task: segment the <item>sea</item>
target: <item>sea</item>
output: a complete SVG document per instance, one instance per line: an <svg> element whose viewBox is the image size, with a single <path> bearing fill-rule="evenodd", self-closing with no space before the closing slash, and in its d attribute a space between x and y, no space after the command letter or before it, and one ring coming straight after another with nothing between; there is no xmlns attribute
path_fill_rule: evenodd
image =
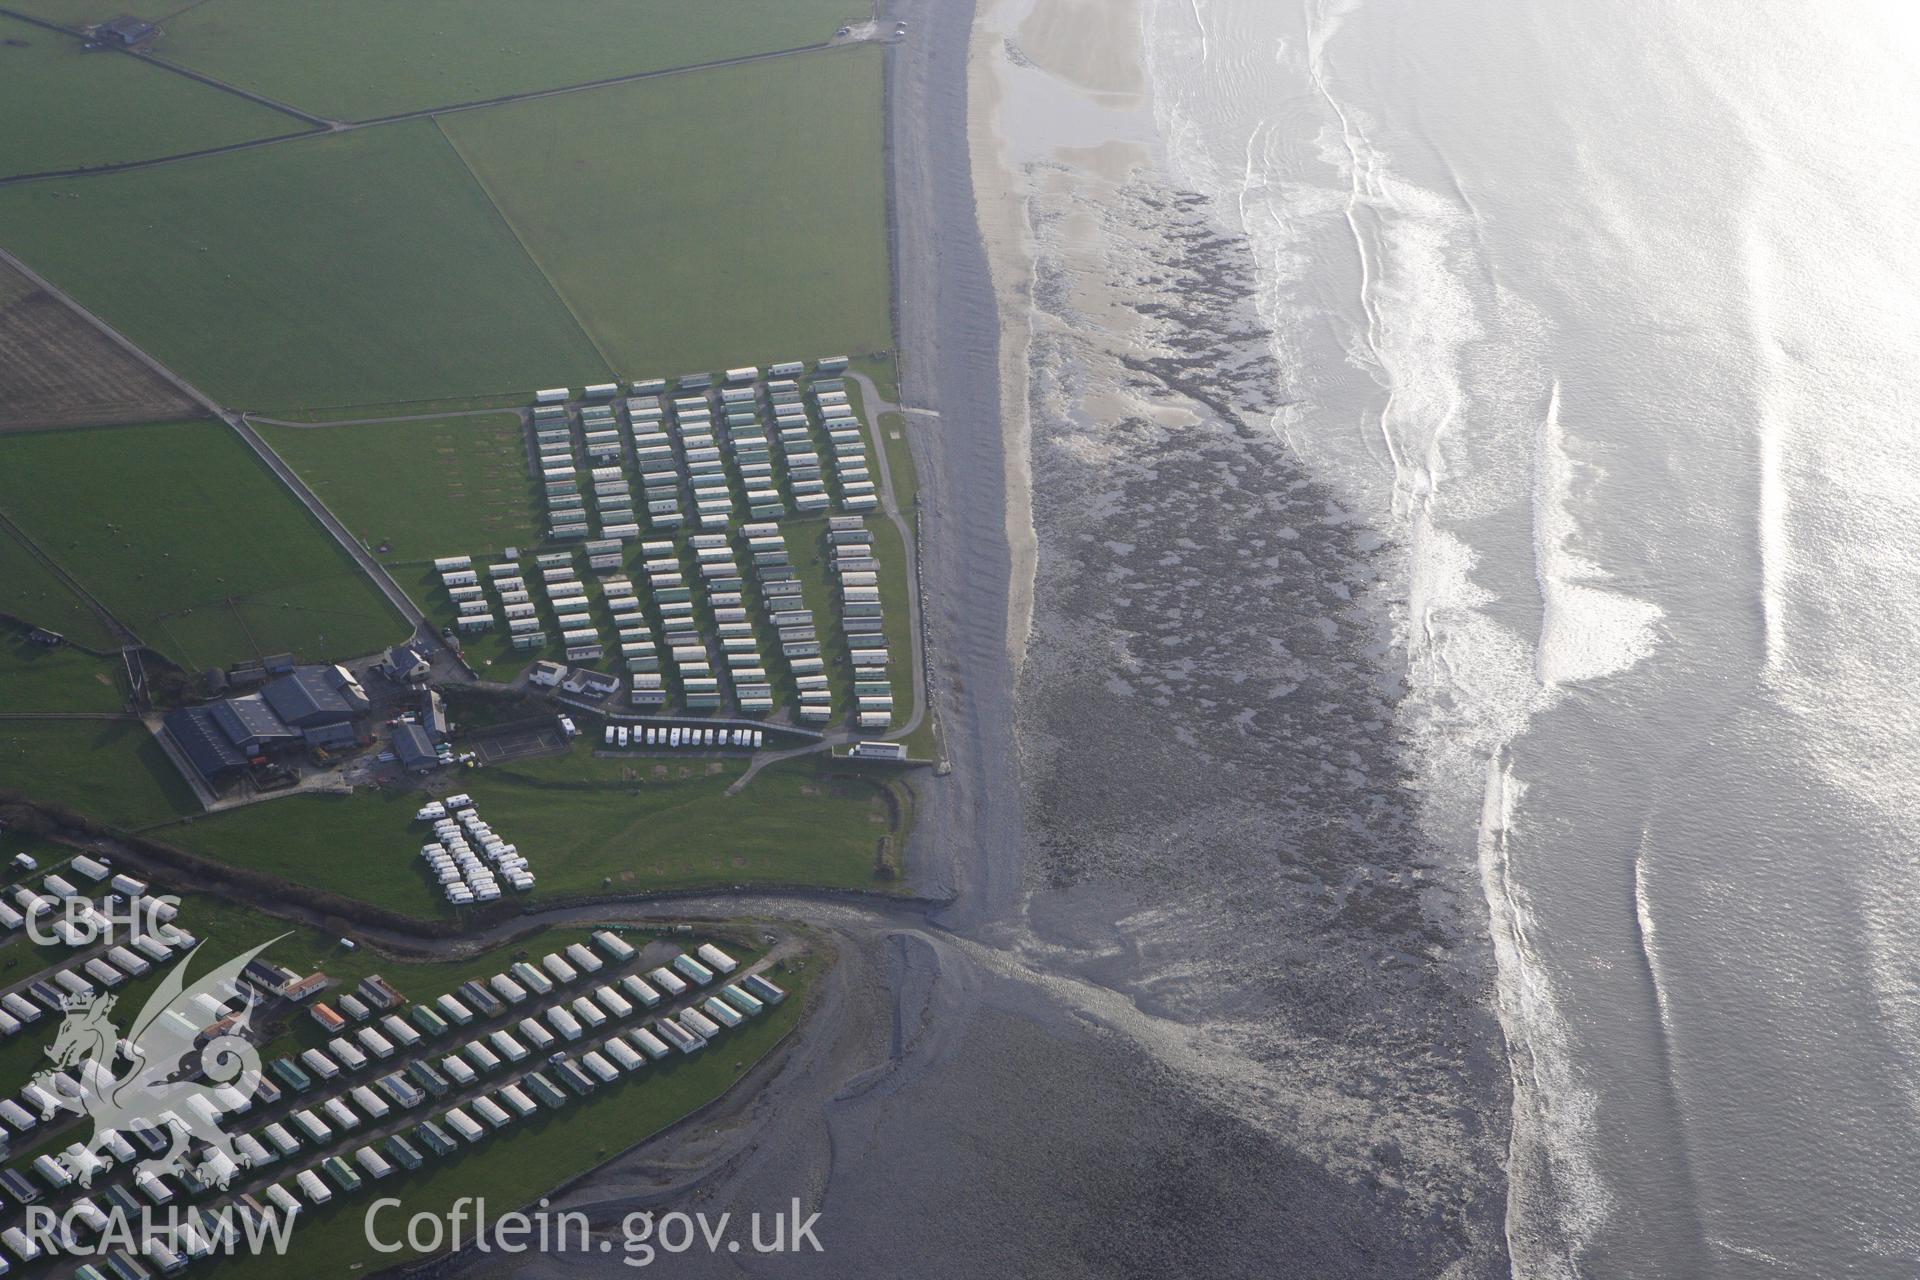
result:
<svg viewBox="0 0 1920 1280"><path fill-rule="evenodd" d="M1153 114L1175 179L1244 250L1245 285L1280 391L1246 416L1381 543L1355 605L1382 619L1401 675L1389 712L1412 822L1438 861L1470 867L1484 901L1459 916L1485 930L1510 1102L1501 1231L1515 1277L1910 1277L1920 1273L1920 721L1914 693L1920 598L1920 7L1897 0L1148 0L1142 18Z"/></svg>

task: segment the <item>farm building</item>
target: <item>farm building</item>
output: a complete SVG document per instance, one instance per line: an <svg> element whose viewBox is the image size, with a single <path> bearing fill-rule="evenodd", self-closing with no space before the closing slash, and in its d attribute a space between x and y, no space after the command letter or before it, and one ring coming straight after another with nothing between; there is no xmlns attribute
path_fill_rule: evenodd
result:
<svg viewBox="0 0 1920 1280"><path fill-rule="evenodd" d="M404 723L394 727L393 748L403 767L412 772L421 773L428 772L438 766L439 758L432 742L423 728L416 724Z"/></svg>
<svg viewBox="0 0 1920 1280"><path fill-rule="evenodd" d="M401 683L424 679L431 672L431 662L424 649L416 643L409 642L393 646L382 663L382 668L389 677Z"/></svg>
<svg viewBox="0 0 1920 1280"><path fill-rule="evenodd" d="M298 740L299 734L283 722L260 693L214 702L209 708L216 724L234 746L249 757L257 756L292 744Z"/></svg>
<svg viewBox="0 0 1920 1280"><path fill-rule="evenodd" d="M359 741L358 721L370 707L366 694L351 674L339 666L318 665L299 667L264 684L258 693L222 698L202 706L176 710L163 718L165 733L191 766L209 785L216 785L267 755L310 747L351 747Z"/></svg>
<svg viewBox="0 0 1920 1280"><path fill-rule="evenodd" d="M309 745L347 745L356 740L352 722L367 711L371 703L356 679L341 666L306 666L266 683L259 694L286 726L299 730Z"/></svg>
<svg viewBox="0 0 1920 1280"><path fill-rule="evenodd" d="M158 34L158 28L153 24L131 16L123 15L95 25L85 30L87 46L93 48L133 49L148 41Z"/></svg>
<svg viewBox="0 0 1920 1280"><path fill-rule="evenodd" d="M444 741L449 735L449 726L442 697L436 690L428 689L422 691L419 710L419 722L434 741Z"/></svg>
<svg viewBox="0 0 1920 1280"><path fill-rule="evenodd" d="M214 786L244 771L250 759L234 745L216 722L208 707L182 708L169 713L163 719L165 734L185 759L207 784Z"/></svg>

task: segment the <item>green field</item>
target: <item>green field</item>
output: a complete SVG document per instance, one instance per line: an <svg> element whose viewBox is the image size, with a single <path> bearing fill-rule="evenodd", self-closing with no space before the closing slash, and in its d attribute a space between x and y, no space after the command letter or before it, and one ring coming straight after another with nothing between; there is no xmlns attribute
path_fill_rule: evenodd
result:
<svg viewBox="0 0 1920 1280"><path fill-rule="evenodd" d="M431 121L421 121L92 178L35 183L0 190L0 241L148 351L221 402L248 409L397 402L449 396L527 394L536 386L599 379L606 371L585 337Z"/></svg>
<svg viewBox="0 0 1920 1280"><path fill-rule="evenodd" d="M101 619L41 561L9 533L0 528L0 611L27 623L48 628L90 648L106 651L117 649L119 642Z"/></svg>
<svg viewBox="0 0 1920 1280"><path fill-rule="evenodd" d="M670 0L547 0L534 6L518 0L331 0L209 0L183 8L154 50L164 57L329 118L362 119L817 43L830 38L838 26L870 15L870 0L739 0L693 11ZM40 6L75 7L56 0L36 0Z"/></svg>
<svg viewBox="0 0 1920 1280"><path fill-rule="evenodd" d="M403 636L407 628L378 590L225 425L203 422L0 436L0 509L145 641L190 670L288 649L312 658L366 654Z"/></svg>
<svg viewBox="0 0 1920 1280"><path fill-rule="evenodd" d="M157 22L183 8L181 0L117 0L110 4L95 0L12 0L6 7L10 10L76 29L88 24L124 14Z"/></svg>
<svg viewBox="0 0 1920 1280"><path fill-rule="evenodd" d="M200 811L196 798L144 726L135 721L0 721L0 791L20 793L33 800L59 805L120 828L135 828Z"/></svg>
<svg viewBox="0 0 1920 1280"><path fill-rule="evenodd" d="M0 709L9 712L117 712L125 706L123 665L118 656L102 659L69 647L50 650L27 640L25 631L8 629L0 632Z"/></svg>
<svg viewBox="0 0 1920 1280"><path fill-rule="evenodd" d="M303 428L260 426L261 433L339 518L383 559L418 560L537 542L541 525L534 482L529 475L524 431L516 414L492 414L430 421Z"/></svg>
<svg viewBox="0 0 1920 1280"><path fill-rule="evenodd" d="M296 118L128 57L84 50L79 40L0 14L0 117L9 123L0 133L0 177L154 158L292 132L310 127Z"/></svg>
<svg viewBox="0 0 1920 1280"><path fill-rule="evenodd" d="M615 368L629 378L884 348L891 346L879 49L865 47L620 86L443 117L439 123Z"/></svg>
<svg viewBox="0 0 1920 1280"><path fill-rule="evenodd" d="M723 794L742 769L739 762L598 759L578 745L568 755L518 762L459 776L458 786L472 794L488 821L528 857L538 882L530 901L612 892L624 894L738 883L877 887L873 872L876 841L891 830L885 799L865 780L825 778L812 763L798 761L765 769L739 796ZM153 838L191 852L423 918L452 913L417 857L422 828L412 820L422 793L364 791L351 796L298 796L253 805L151 832Z"/></svg>

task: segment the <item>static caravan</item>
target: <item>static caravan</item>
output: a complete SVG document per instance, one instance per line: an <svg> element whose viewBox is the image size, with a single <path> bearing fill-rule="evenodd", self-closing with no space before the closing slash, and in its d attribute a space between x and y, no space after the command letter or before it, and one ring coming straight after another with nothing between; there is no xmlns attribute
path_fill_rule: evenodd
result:
<svg viewBox="0 0 1920 1280"><path fill-rule="evenodd" d="M630 1047L625 1041L616 1037L606 1041L603 1047L604 1055L610 1059L622 1070L629 1073L635 1072L645 1064L646 1059Z"/></svg>
<svg viewBox="0 0 1920 1280"><path fill-rule="evenodd" d="M364 1084L350 1090L348 1095L356 1106L372 1119L379 1120L389 1113L391 1108L387 1101Z"/></svg>
<svg viewBox="0 0 1920 1280"><path fill-rule="evenodd" d="M482 1096L474 1099L468 1105L490 1126L495 1129L502 1129L511 1122L512 1116L497 1103L490 1098Z"/></svg>
<svg viewBox="0 0 1920 1280"><path fill-rule="evenodd" d="M338 1130L349 1131L359 1127L363 1122L361 1117L341 1098L336 1097L326 1100L321 1106L328 1119Z"/></svg>
<svg viewBox="0 0 1920 1280"><path fill-rule="evenodd" d="M744 1020L743 1015L724 1000L715 995L702 1002L701 1008L710 1018L727 1027L738 1027Z"/></svg>
<svg viewBox="0 0 1920 1280"><path fill-rule="evenodd" d="M331 1080L340 1074L341 1068L331 1056L319 1048L311 1048L301 1052L300 1061L307 1071L322 1080Z"/></svg>
<svg viewBox="0 0 1920 1280"><path fill-rule="evenodd" d="M309 1169L298 1174L295 1181L309 1202L315 1205L323 1205L331 1201L332 1193L324 1181L315 1170Z"/></svg>
<svg viewBox="0 0 1920 1280"><path fill-rule="evenodd" d="M307 1140L317 1145L325 1145L333 1139L333 1129L315 1113L307 1110L294 1112L290 1118L292 1125L306 1136Z"/></svg>
<svg viewBox="0 0 1920 1280"><path fill-rule="evenodd" d="M671 1047L651 1030L643 1027L634 1029L628 1032L628 1038L643 1052L650 1058L658 1059L665 1058L671 1051Z"/></svg>
<svg viewBox="0 0 1920 1280"><path fill-rule="evenodd" d="M722 1029L720 1025L697 1009L691 1008L682 1011L678 1018L682 1026L692 1033L710 1039L717 1037Z"/></svg>
<svg viewBox="0 0 1920 1280"><path fill-rule="evenodd" d="M664 1018L653 1024L658 1034L682 1054L690 1055L705 1047L706 1042L704 1038L691 1032L671 1018Z"/></svg>
<svg viewBox="0 0 1920 1280"><path fill-rule="evenodd" d="M446 1125L462 1139L470 1144L477 1144L485 1135L485 1130L459 1107L449 1108L442 1118Z"/></svg>
<svg viewBox="0 0 1920 1280"><path fill-rule="evenodd" d="M712 981L714 976L713 972L698 960L691 956L681 954L673 959L673 967L695 985L704 985Z"/></svg>
<svg viewBox="0 0 1920 1280"><path fill-rule="evenodd" d="M607 930L603 929L595 932L590 940L613 961L624 962L632 959L636 953L635 948L617 935Z"/></svg>
<svg viewBox="0 0 1920 1280"><path fill-rule="evenodd" d="M594 1001L616 1019L632 1016L633 1005L610 984L597 989L592 993Z"/></svg>

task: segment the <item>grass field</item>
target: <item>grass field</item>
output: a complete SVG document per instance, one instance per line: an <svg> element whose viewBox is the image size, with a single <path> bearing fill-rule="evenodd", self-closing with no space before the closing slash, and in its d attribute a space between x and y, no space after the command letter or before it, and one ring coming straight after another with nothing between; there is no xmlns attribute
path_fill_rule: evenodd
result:
<svg viewBox="0 0 1920 1280"><path fill-rule="evenodd" d="M670 0L550 0L534 6L515 0L331 0L322 6L305 0L206 0L169 22L155 52L175 61L329 118L361 119L817 43L830 38L839 25L867 17L872 6L859 0L741 0L692 12Z"/></svg>
<svg viewBox="0 0 1920 1280"><path fill-rule="evenodd" d="M880 50L865 47L621 86L444 117L439 123L615 368L632 378L891 346L882 150Z"/></svg>
<svg viewBox="0 0 1920 1280"><path fill-rule="evenodd" d="M116 712L125 708L123 665L118 657L101 659L68 647L48 649L30 642L23 631L0 630L0 710L11 712Z"/></svg>
<svg viewBox="0 0 1920 1280"><path fill-rule="evenodd" d="M116 650L118 642L103 621L62 581L10 533L0 529L0 611L22 620L60 633L79 643L98 650Z"/></svg>
<svg viewBox="0 0 1920 1280"><path fill-rule="evenodd" d="M84 50L79 40L0 14L0 118L10 123L0 134L0 177L152 158L301 130L309 126L294 117L128 57Z"/></svg>
<svg viewBox="0 0 1920 1280"><path fill-rule="evenodd" d="M595 380L606 373L590 344L431 121L421 121L93 178L36 183L0 190L0 241L148 351L221 402L247 409L399 402L440 397L527 393L536 386Z"/></svg>
<svg viewBox="0 0 1920 1280"><path fill-rule="evenodd" d="M541 526L534 483L529 475L523 429L516 414L499 414L428 421L310 429L264 426L258 429L336 515L383 559L416 560L533 543Z"/></svg>
<svg viewBox="0 0 1920 1280"><path fill-rule="evenodd" d="M72 28L101 20L103 16L129 15L156 22L183 8L181 0L120 0L110 5L104 5L95 0L10 0L7 9Z"/></svg>
<svg viewBox="0 0 1920 1280"><path fill-rule="evenodd" d="M200 811L198 801L142 724L125 721L0 721L0 790L21 793L33 800L60 805L115 826L131 829Z"/></svg>
<svg viewBox="0 0 1920 1280"><path fill-rule="evenodd" d="M222 423L199 422L0 436L0 509L140 636L189 670L288 649L313 658L366 654L404 635L406 627L372 583Z"/></svg>
<svg viewBox="0 0 1920 1280"><path fill-rule="evenodd" d="M864 781L824 777L811 762L770 766L736 797L723 794L742 769L740 763L602 760L578 746L568 755L515 763L459 776L459 786L474 796L486 819L529 858L538 882L531 901L608 892L625 893L741 883L874 887L875 842L892 829L881 791ZM351 796L295 796L197 819L150 833L154 838L206 857L267 872L421 918L451 913L417 857L420 829L411 819L423 798L418 792L362 792Z"/></svg>

